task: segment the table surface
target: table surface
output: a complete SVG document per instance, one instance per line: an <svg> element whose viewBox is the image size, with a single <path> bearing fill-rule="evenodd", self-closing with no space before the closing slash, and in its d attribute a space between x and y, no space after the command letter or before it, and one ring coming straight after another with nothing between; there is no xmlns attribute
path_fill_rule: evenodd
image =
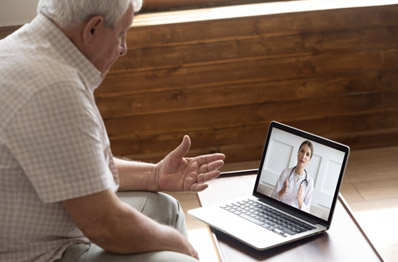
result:
<svg viewBox="0 0 398 262"><path fill-rule="evenodd" d="M263 261L267 260L278 261L383 261L382 257L369 240L356 220L342 195L340 195L336 207L331 227L327 232L302 240L264 251L258 251L224 234L213 229L211 230L218 250L219 255L222 261ZM252 192L256 176L248 172L224 174L225 176L213 181L208 189L198 194L202 206L208 205L234 198L252 194Z"/></svg>

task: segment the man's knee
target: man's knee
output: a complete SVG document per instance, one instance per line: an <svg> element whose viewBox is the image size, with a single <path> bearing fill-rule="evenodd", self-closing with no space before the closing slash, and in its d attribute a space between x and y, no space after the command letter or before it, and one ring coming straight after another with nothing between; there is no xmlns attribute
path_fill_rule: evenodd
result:
<svg viewBox="0 0 398 262"><path fill-rule="evenodd" d="M142 211L142 212L150 217L151 217L160 223L176 227L177 220L184 218L184 213L179 203L176 199L169 195L162 193L153 193L148 196L147 202Z"/></svg>
<svg viewBox="0 0 398 262"><path fill-rule="evenodd" d="M158 261L167 262L199 262L195 258L182 254L174 252L168 251L162 251L152 252L137 254L123 254L123 255L107 252L103 249L95 244L87 244L77 243L69 246L63 255L60 261L65 262L106 262L110 261L115 262L160 262Z"/></svg>
<svg viewBox="0 0 398 262"><path fill-rule="evenodd" d="M179 203L176 199L169 195L163 193L143 192L123 192L118 194L121 200L126 203L130 205L142 213L155 220L162 224L168 225L178 228L183 223L182 220L185 221L184 213Z"/></svg>

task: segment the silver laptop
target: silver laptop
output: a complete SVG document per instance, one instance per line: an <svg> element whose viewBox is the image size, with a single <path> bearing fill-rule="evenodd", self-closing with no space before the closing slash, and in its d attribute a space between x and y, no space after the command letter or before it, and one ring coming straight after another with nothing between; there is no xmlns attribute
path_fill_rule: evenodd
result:
<svg viewBox="0 0 398 262"><path fill-rule="evenodd" d="M331 226L333 215L350 150L348 146L330 140L274 121L270 124L257 176L252 195L237 199L188 211L189 214L218 230L237 239L258 250L264 250L324 232Z"/></svg>

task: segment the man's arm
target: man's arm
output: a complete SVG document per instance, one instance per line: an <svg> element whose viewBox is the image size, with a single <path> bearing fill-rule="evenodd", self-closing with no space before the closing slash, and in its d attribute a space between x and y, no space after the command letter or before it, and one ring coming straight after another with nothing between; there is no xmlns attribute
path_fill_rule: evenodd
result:
<svg viewBox="0 0 398 262"><path fill-rule="evenodd" d="M119 191L133 191L142 190L156 192L158 191L158 188L155 179L157 165L153 164L135 161L124 160L117 158L113 158L118 171L120 183Z"/></svg>
<svg viewBox="0 0 398 262"><path fill-rule="evenodd" d="M198 258L197 253L189 243L185 237L176 230L170 227L159 224L120 201L114 192L109 189L99 193L64 201L63 203L69 215L83 233L93 242L110 252L124 254L168 250L186 254L193 257Z"/></svg>

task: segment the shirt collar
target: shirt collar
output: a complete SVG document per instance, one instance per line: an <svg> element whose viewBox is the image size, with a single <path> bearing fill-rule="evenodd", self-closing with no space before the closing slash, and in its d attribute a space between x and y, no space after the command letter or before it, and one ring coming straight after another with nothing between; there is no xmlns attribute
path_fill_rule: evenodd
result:
<svg viewBox="0 0 398 262"><path fill-rule="evenodd" d="M84 55L71 41L52 21L42 14L38 14L30 24L30 25L35 32L45 38L52 46L52 47L63 60L69 65L74 68L76 68L80 79L91 92L93 92L99 86L102 81L102 77L100 72Z"/></svg>

